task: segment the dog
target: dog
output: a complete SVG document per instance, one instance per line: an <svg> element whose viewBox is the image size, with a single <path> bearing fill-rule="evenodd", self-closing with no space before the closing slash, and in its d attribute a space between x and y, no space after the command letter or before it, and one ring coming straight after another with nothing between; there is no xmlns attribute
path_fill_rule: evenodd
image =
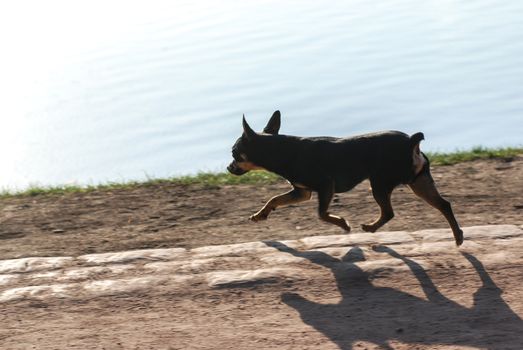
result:
<svg viewBox="0 0 523 350"><path fill-rule="evenodd" d="M286 179L294 187L290 191L272 198L257 212L249 218L255 222L267 219L270 213L278 207L309 200L313 191L318 195L318 213L321 220L336 225L349 232L351 228L345 218L329 213L329 206L335 193L347 192L366 179L370 180L373 196L380 208L380 215L373 223L360 225L365 232L374 232L394 217L391 201L391 192L400 184L407 184L415 194L440 211L450 225L457 247L463 243L463 233L452 211L451 204L440 195L431 176L429 159L420 149L420 142L425 138L421 131L410 136L400 131L387 131L360 135L346 138L324 137L303 137L280 135L281 114L276 110L261 133L256 133L249 125L243 115L243 133L232 148L233 161L228 165L227 170L234 175L242 175L252 170L266 170L277 174Z"/></svg>

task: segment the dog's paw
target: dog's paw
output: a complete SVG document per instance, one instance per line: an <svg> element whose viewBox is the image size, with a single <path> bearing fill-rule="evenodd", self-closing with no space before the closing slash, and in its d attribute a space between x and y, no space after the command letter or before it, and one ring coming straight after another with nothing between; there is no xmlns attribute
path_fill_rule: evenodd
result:
<svg viewBox="0 0 523 350"><path fill-rule="evenodd" d="M362 224L361 227L365 232L369 232L373 233L376 232L377 228L375 225L370 224Z"/></svg>
<svg viewBox="0 0 523 350"><path fill-rule="evenodd" d="M344 221L344 225L342 225L342 227L348 234L351 230L351 227L349 223L345 220Z"/></svg>
<svg viewBox="0 0 523 350"><path fill-rule="evenodd" d="M268 214L263 212L257 212L249 217L249 220L255 222L266 220L267 220L268 216Z"/></svg>
<svg viewBox="0 0 523 350"><path fill-rule="evenodd" d="M458 246L459 247L463 242L464 241L463 232L464 231L460 230L455 233L455 238L456 246Z"/></svg>

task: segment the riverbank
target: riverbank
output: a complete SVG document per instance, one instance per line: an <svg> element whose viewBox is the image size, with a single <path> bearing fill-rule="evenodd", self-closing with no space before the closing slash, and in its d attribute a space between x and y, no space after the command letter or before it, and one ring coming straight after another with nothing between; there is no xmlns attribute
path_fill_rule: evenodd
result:
<svg viewBox="0 0 523 350"><path fill-rule="evenodd" d="M407 187L399 187L392 196L396 217L375 234L361 232L360 224L374 220L379 211L366 182L334 199L331 211L349 219L354 230L349 235L317 219L315 200L275 211L265 223L251 223L247 218L272 196L289 188L283 180L242 184L160 182L123 187L5 197L0 199L0 300L3 306L0 319L5 326L0 333L0 349L73 349L238 349L376 349L421 350L480 348L517 350L521 347L522 297L520 289L522 277L523 155L433 166L432 172L442 194L451 201L465 235L465 243L458 249L442 215L414 196Z"/></svg>
<svg viewBox="0 0 523 350"><path fill-rule="evenodd" d="M134 187L160 185L164 184L193 185L214 186L219 185L259 184L272 184L282 180L277 175L263 171L251 172L243 176L235 176L225 172L201 172L196 175L179 176L168 178L151 178L145 181L112 182L95 185L71 185L49 186L41 186L35 185L21 191L16 191L4 190L0 192L0 198L46 195L60 195L68 193L86 192L110 190L132 189ZM450 165L477 160L497 159L508 161L523 154L523 147L491 148L477 147L470 150L458 151L447 153L427 153L432 165Z"/></svg>
<svg viewBox="0 0 523 350"><path fill-rule="evenodd" d="M180 182L160 181L130 186L93 188L88 191L77 191L3 197L0 201L0 238L4 244L0 245L0 256L4 259L34 256L75 256L84 254L148 248L193 248L201 246L246 242L271 239L294 239L308 236L340 234L339 228L323 223L317 217L315 196L311 201L275 211L266 222L252 223L247 218L255 212L272 196L287 191L288 185L284 180L271 178L264 181L235 185L220 181L198 182ZM523 225L523 155L513 155L499 158L483 159L433 167L433 174L441 193L452 203L457 218L462 226L497 224ZM392 202L397 216L381 230L393 231L400 230L413 231L432 228L447 228L447 224L441 214L420 200L406 187L400 187L393 192ZM338 213L350 221L354 232L361 232L360 225L374 220L380 211L371 196L368 182L364 182L349 192L336 196L331 209L333 213Z"/></svg>

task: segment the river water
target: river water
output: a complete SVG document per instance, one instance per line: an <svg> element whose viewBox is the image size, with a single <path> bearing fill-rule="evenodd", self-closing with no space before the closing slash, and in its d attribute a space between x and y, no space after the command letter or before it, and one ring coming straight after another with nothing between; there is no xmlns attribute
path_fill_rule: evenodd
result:
<svg viewBox="0 0 523 350"><path fill-rule="evenodd" d="M12 2L0 5L0 41L3 47L0 62L0 146L2 150L0 189L21 189L31 185L84 184L161 177L205 171L223 171L230 157L230 147L241 132L241 117L244 112L253 128L261 130L274 110L282 110L282 133L301 135L323 135L342 136L387 129L425 133L424 151L450 151L478 146L519 146L523 144L523 1L516 0L498 1L409 0L289 1L94 1L86 2L56 1Z"/></svg>

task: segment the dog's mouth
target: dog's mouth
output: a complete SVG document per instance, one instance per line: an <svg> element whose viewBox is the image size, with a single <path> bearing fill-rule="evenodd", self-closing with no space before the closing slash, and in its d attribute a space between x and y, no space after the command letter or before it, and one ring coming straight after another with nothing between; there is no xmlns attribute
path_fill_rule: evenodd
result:
<svg viewBox="0 0 523 350"><path fill-rule="evenodd" d="M244 174L248 172L248 170L243 169L240 167L238 165L236 161L234 161L230 163L230 164L227 168L227 169L231 174L239 176Z"/></svg>

